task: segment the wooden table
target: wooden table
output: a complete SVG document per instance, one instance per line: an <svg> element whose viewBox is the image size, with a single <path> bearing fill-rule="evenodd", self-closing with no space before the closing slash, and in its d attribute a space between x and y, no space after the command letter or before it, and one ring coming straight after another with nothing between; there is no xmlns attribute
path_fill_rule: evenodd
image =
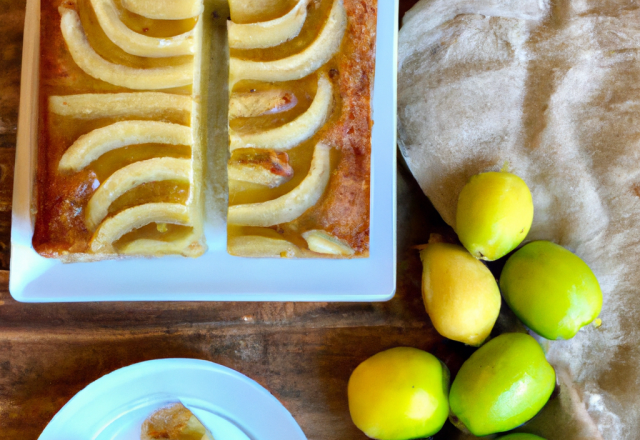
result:
<svg viewBox="0 0 640 440"><path fill-rule="evenodd" d="M396 297L387 303L371 304L295 303L109 303L28 305L17 303L8 293L9 240L12 188L18 107L22 36L26 0L0 0L2 74L0 78L0 270L0 430L3 439L36 439L51 418L72 396L91 382L118 368L149 359L179 357L206 359L238 370L256 380L272 392L293 414L310 440L367 438L350 422L345 388L352 370L366 358L382 350L397 346L413 346L432 352L445 361L454 372L468 353L460 344L446 341L434 331L425 312L420 295L420 264L417 252L411 247L427 240L432 231L447 231L439 217L405 168L400 165L398 181L398 284ZM451 438L453 428L448 426L437 438ZM402 1L402 9L406 10L415 0Z"/></svg>

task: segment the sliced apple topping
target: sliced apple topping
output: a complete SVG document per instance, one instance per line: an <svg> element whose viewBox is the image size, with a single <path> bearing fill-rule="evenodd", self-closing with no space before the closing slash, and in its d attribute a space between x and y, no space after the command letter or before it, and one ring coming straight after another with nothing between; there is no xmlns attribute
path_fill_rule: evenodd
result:
<svg viewBox="0 0 640 440"><path fill-rule="evenodd" d="M89 229L93 231L108 214L109 208L114 201L128 191L142 184L157 181L171 180L189 183L191 172L191 160L162 157L136 162L120 169L103 182L90 199L86 209L86 223Z"/></svg>
<svg viewBox="0 0 640 440"><path fill-rule="evenodd" d="M91 76L111 84L132 89L144 89L151 90L178 87L192 84L194 75L193 60L180 65L147 69L140 69L111 63L98 55L89 44L78 13L72 9L60 7L62 34L74 61L81 69Z"/></svg>
<svg viewBox="0 0 640 440"><path fill-rule="evenodd" d="M228 242L227 250L231 255L243 257L283 258L291 258L295 257L300 253L300 249L295 244L283 239L277 239L260 236L238 236L236 237L231 237Z"/></svg>
<svg viewBox="0 0 640 440"><path fill-rule="evenodd" d="M245 93L233 93L230 98L228 115L230 120L241 117L246 118L282 112L289 110L297 105L297 97L291 92L278 89L269 89L269 90L249 92Z"/></svg>
<svg viewBox="0 0 640 440"><path fill-rule="evenodd" d="M126 52L133 55L144 57L166 57L186 55L192 55L194 52L194 39L193 30L176 36L165 38L158 38L150 37L137 33L126 26L120 19L119 12L113 0L91 0L96 16L101 27L110 40Z"/></svg>
<svg viewBox="0 0 640 440"><path fill-rule="evenodd" d="M175 20L191 18L200 15L204 9L203 0L122 0L122 4L125 9L147 18L165 20Z"/></svg>
<svg viewBox="0 0 640 440"><path fill-rule="evenodd" d="M315 148L309 172L303 181L292 191L280 197L270 201L259 203L237 205L229 207L228 216L228 223L238 225L267 227L292 221L299 217L308 209L316 204L324 192L330 177L330 147L322 143L318 143Z"/></svg>
<svg viewBox="0 0 640 440"><path fill-rule="evenodd" d="M63 96L50 96L49 101L49 110L54 114L81 119L109 118L143 116L149 117L163 114L168 111L191 112L194 100L189 96L155 92L137 92L131 93L82 94Z"/></svg>
<svg viewBox="0 0 640 440"><path fill-rule="evenodd" d="M59 171L79 171L104 154L112 150L131 145L150 143L154 143L178 145L192 145L192 133L189 127L171 123L152 121L120 121L108 126L94 130L78 138L64 154L61 159L58 167Z"/></svg>
<svg viewBox="0 0 640 440"><path fill-rule="evenodd" d="M231 151L241 148L256 148L273 149L277 151L283 151L288 150L311 138L326 122L332 110L333 98L333 90L331 82L325 73L319 75L317 92L311 105L307 111L293 121L273 129L256 133L239 133L231 129L229 131Z"/></svg>
<svg viewBox="0 0 640 440"><path fill-rule="evenodd" d="M263 62L247 60L231 57L230 62L230 80L231 84L243 79L248 79L266 81L284 81L300 79L314 72L330 60L339 49L342 40L347 26L347 15L342 0L334 0L329 17L322 30L314 42L302 51L289 57L274 61L267 61Z"/></svg>
<svg viewBox="0 0 640 440"><path fill-rule="evenodd" d="M231 21L228 22L228 34L229 44L230 48L244 49L267 48L277 46L298 36L303 26L307 16L307 6L310 0L299 0L296 6L290 11L282 17L272 20L263 22L244 24L238 24Z"/></svg>
<svg viewBox="0 0 640 440"><path fill-rule="evenodd" d="M292 0L228 0L231 20L236 23L246 23L262 21L266 19L271 20L283 15L291 8Z"/></svg>
<svg viewBox="0 0 640 440"><path fill-rule="evenodd" d="M116 253L113 243L129 232L153 222L160 223L166 223L187 226L191 226L190 221L188 208L184 205L172 203L148 203L127 209L110 218L103 222L97 231L95 232L90 244L91 251L94 253Z"/></svg>
<svg viewBox="0 0 640 440"><path fill-rule="evenodd" d="M194 234L189 234L186 238L172 241L165 241L149 239L138 239L119 247L118 252L125 255L163 255L180 254L186 257L197 257L202 255L206 249L202 244L197 241Z"/></svg>
<svg viewBox="0 0 640 440"><path fill-rule="evenodd" d="M323 230L311 230L303 233L302 236L307 242L309 249L312 251L324 254L347 256L352 256L355 252L349 245L325 231Z"/></svg>
<svg viewBox="0 0 640 440"><path fill-rule="evenodd" d="M274 188L287 182L292 178L294 173L293 169L289 163L289 159L287 153L279 153L273 150L266 150L244 149L233 153L228 165L228 175L229 179L259 184Z"/></svg>

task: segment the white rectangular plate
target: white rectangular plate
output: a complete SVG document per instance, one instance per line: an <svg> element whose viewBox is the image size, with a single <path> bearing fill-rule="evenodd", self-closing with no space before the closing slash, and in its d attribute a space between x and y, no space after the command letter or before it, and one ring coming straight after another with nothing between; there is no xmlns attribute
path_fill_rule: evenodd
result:
<svg viewBox="0 0 640 440"><path fill-rule="evenodd" d="M226 226L212 221L205 231L209 251L201 258L167 257L155 259L132 259L85 263L64 264L57 260L43 258L32 248L33 224L30 213L37 151L37 131L34 127L38 120L38 73L40 0L27 0L19 124L12 217L10 291L16 301L31 302L204 300L211 301L382 301L390 299L396 291L396 86L398 1L378 0L377 52L373 102L374 127L372 137L370 258L346 260L318 259L255 259L232 257L226 253Z"/></svg>

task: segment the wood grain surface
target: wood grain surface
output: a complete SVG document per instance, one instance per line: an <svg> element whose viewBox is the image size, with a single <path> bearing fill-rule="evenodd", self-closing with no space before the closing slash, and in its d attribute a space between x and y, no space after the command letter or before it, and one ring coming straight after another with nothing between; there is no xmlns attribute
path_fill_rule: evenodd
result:
<svg viewBox="0 0 640 440"><path fill-rule="evenodd" d="M425 242L431 232L450 233L403 166L399 166L398 189L398 284L396 298L386 303L364 304L308 303L156 303L20 304L11 299L8 289L10 213L19 93L20 69L25 0L0 0L2 74L0 78L0 269L0 331L0 430L3 439L36 439L54 414L76 393L94 380L118 368L149 359L179 357L206 359L235 369L253 378L272 392L293 414L310 440L331 439L366 439L352 424L347 408L346 387L350 373L362 361L379 351L396 346L413 346L432 352L445 361L454 373L469 353L462 345L445 340L434 331L423 308L420 292L421 264L414 246ZM449 439L453 429L448 425L436 438ZM401 1L403 11L416 1Z"/></svg>

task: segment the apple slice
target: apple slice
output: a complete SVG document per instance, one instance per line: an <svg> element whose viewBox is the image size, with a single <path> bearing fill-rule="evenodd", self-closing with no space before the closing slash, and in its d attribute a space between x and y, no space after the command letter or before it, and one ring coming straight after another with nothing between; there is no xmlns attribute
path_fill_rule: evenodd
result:
<svg viewBox="0 0 640 440"><path fill-rule="evenodd" d="M291 92L278 89L271 89L267 90L242 93L232 93L229 102L229 112L228 114L229 120L242 117L246 118L287 111L292 108L297 104L297 97Z"/></svg>
<svg viewBox="0 0 640 440"><path fill-rule="evenodd" d="M158 116L168 111L191 112L193 105L193 99L189 96L155 92L136 92L130 93L83 94L62 96L49 96L49 111L58 115L82 119L112 118L130 116Z"/></svg>
<svg viewBox="0 0 640 440"><path fill-rule="evenodd" d="M291 7L292 0L228 0L230 19L236 23L249 23L263 21L266 16L269 21L285 14Z"/></svg>
<svg viewBox="0 0 640 440"><path fill-rule="evenodd" d="M278 239L260 236L238 236L229 238L227 249L228 253L235 256L243 257L282 258L291 258L295 257L300 253L300 249L295 244L283 239Z"/></svg>
<svg viewBox="0 0 640 440"><path fill-rule="evenodd" d="M144 89L148 90L172 88L193 84L194 70L193 60L180 65L147 69L140 69L111 63L98 55L89 44L79 16L75 10L60 6L59 11L62 17L61 22L61 28L64 39L75 62L81 69L91 76L111 84L132 89Z"/></svg>
<svg viewBox="0 0 640 440"><path fill-rule="evenodd" d="M182 204L168 203L149 203L127 209L110 218L103 222L97 231L95 232L90 244L91 251L95 253L117 253L112 244L124 235L134 230L153 222L160 223L166 223L187 226L191 226L188 208Z"/></svg>
<svg viewBox="0 0 640 440"><path fill-rule="evenodd" d="M228 224L267 227L292 221L299 217L308 209L316 204L324 192L330 177L330 147L322 143L318 143L315 148L309 172L303 181L292 191L280 197L270 201L259 203L237 205L229 207L228 214Z"/></svg>
<svg viewBox="0 0 640 440"><path fill-rule="evenodd" d="M293 121L276 128L262 132L242 134L229 129L231 151L242 148L253 148L272 149L278 151L286 151L311 138L325 123L330 115L333 103L333 90L332 85L326 74L319 75L317 91L312 104L306 112Z"/></svg>
<svg viewBox="0 0 640 440"><path fill-rule="evenodd" d="M244 24L238 24L228 20L228 39L230 48L241 49L246 49L267 48L277 46L298 36L303 26L307 16L307 7L310 0L299 0L299 3L286 14L279 18L264 22Z"/></svg>
<svg viewBox="0 0 640 440"><path fill-rule="evenodd" d="M101 27L110 40L126 52L133 55L144 57L168 57L186 55L193 55L194 51L194 39L193 30L176 36L164 38L155 38L140 34L127 27L120 19L120 14L113 0L91 0L96 16Z"/></svg>
<svg viewBox="0 0 640 440"><path fill-rule="evenodd" d="M187 237L179 240L167 241L148 239L138 239L119 247L118 252L125 255L173 255L180 254L186 257L199 257L204 253L205 249L198 241L193 234L189 234Z"/></svg>
<svg viewBox="0 0 640 440"><path fill-rule="evenodd" d="M235 57L230 57L230 86L242 79L278 82L298 79L308 76L330 60L339 49L342 40L347 26L347 15L342 0L334 0L331 12L322 30L314 42L302 51L289 57L274 61L267 61L263 62L240 59Z"/></svg>
<svg viewBox="0 0 640 440"><path fill-rule="evenodd" d="M105 127L94 130L78 138L63 155L57 168L61 171L79 171L104 154L112 150L131 145L150 143L154 143L178 145L192 145L192 133L189 127L171 123L152 121L132 121L120 121Z"/></svg>
<svg viewBox="0 0 640 440"><path fill-rule="evenodd" d="M122 5L125 9L147 18L163 20L174 20L185 19L199 16L204 10L203 0L122 0Z"/></svg>
<svg viewBox="0 0 640 440"><path fill-rule="evenodd" d="M136 162L120 169L103 182L90 199L86 208L86 225L92 232L108 214L109 208L114 201L128 191L142 184L149 182L171 180L189 183L191 174L191 161L187 159L181 159L162 157Z"/></svg>
<svg viewBox="0 0 640 440"><path fill-rule="evenodd" d="M278 153L273 150L257 150L248 149L244 150L239 150L232 155L228 164L228 179L254 183L274 188L287 182L293 177L294 171L289 163L289 159L287 153Z"/></svg>
<svg viewBox="0 0 640 440"><path fill-rule="evenodd" d="M352 256L355 252L350 246L341 240L322 230L311 230L303 233L302 236L306 240L310 250L316 252L326 254L346 256Z"/></svg>

